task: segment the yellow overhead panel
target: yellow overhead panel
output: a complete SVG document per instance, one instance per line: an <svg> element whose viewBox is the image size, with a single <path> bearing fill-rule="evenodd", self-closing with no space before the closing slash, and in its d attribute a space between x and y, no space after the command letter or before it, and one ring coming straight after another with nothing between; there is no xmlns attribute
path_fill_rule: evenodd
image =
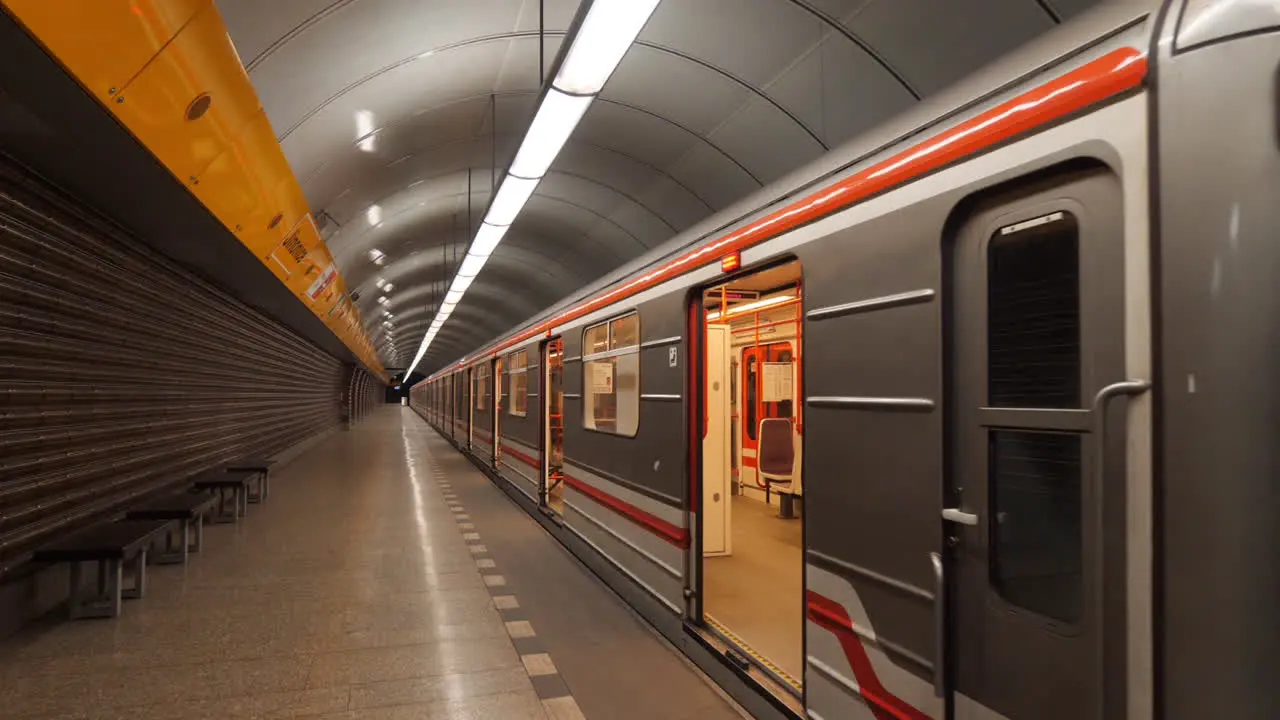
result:
<svg viewBox="0 0 1280 720"><path fill-rule="evenodd" d="M210 212L306 304L365 365L388 380L310 213L307 201L291 170L212 0L0 0L18 20L194 194Z"/></svg>
<svg viewBox="0 0 1280 720"><path fill-rule="evenodd" d="M184 184L195 185L206 168L217 158L229 150L242 129L260 110L258 99L233 47L215 6L209 2L181 30L108 104L118 117ZM220 216L224 223L234 228L231 218Z"/></svg>
<svg viewBox="0 0 1280 720"><path fill-rule="evenodd" d="M54 49L60 61L74 72L81 83L100 100L105 102L128 83L210 0L4 0L3 4L39 39Z"/></svg>

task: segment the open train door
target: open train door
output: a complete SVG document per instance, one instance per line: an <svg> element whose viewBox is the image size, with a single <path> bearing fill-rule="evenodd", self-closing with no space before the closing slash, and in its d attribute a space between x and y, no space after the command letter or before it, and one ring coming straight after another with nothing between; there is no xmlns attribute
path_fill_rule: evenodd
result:
<svg viewBox="0 0 1280 720"><path fill-rule="evenodd" d="M547 341L542 346L543 387L542 440L542 480L540 490L540 503L558 515L563 515L563 509L564 413L563 394L564 344L562 339L558 337Z"/></svg>

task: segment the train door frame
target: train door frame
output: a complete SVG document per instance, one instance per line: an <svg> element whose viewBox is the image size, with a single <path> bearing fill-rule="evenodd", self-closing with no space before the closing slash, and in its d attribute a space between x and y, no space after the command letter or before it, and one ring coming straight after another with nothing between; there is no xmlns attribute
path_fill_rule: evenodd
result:
<svg viewBox="0 0 1280 720"><path fill-rule="evenodd" d="M490 450L492 465L495 469L499 467L501 447L501 423L504 380L503 370L504 364L502 356L496 356L489 361L492 393L490 407L492 415L491 425L492 439Z"/></svg>
<svg viewBox="0 0 1280 720"><path fill-rule="evenodd" d="M706 323L705 294L710 289L778 267L794 263L799 270L800 308L795 349L797 372L797 396L792 410L799 421L804 403L805 352L803 348L804 322L803 264L798 256L788 253L763 260L691 287L685 299L687 344L686 403L687 416L685 434L688 482L686 503L690 533L689 546L685 559L685 604L682 617L685 632L699 642L772 705L788 715L803 714L807 703L807 612L804 600L809 581L805 553L808 547L808 523L801 524L801 576L796 620L800 627L801 678L798 692L772 674L767 668L742 654L733 643L709 626L705 614L705 582L703 546L704 521L702 512L703 472L702 441L706 431L705 404ZM800 432L800 474L805 477L807 433ZM773 688L780 688L789 695L785 699Z"/></svg>
<svg viewBox="0 0 1280 720"><path fill-rule="evenodd" d="M468 452L472 452L474 445L474 428L475 386L472 368L469 365L460 371L464 378L467 385L466 402L466 438L465 445Z"/></svg>
<svg viewBox="0 0 1280 720"><path fill-rule="evenodd" d="M564 345L562 336L557 335L544 340L539 346L539 357L541 365L541 401L542 413L540 417L540 459L539 506L554 513L554 509L549 503L551 488L552 456L554 444L552 438L552 399L555 394L552 381L552 371L553 365L550 355L552 349L557 347L559 354L557 364L560 369L559 391L563 395L564 371ZM560 398L561 441L563 445L564 402Z"/></svg>

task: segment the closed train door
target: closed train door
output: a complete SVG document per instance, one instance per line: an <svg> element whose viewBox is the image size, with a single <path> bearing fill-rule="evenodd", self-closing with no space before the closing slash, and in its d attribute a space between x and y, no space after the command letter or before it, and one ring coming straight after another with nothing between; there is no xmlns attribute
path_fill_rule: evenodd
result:
<svg viewBox="0 0 1280 720"><path fill-rule="evenodd" d="M942 514L951 554L942 566L948 577L950 686L956 720L1072 720L1124 716L1124 452L1122 403L1109 403L1104 388L1124 378L1123 240L1119 181L1108 169L1073 170L1013 188L975 208L952 247L952 364L950 371L951 478Z"/></svg>

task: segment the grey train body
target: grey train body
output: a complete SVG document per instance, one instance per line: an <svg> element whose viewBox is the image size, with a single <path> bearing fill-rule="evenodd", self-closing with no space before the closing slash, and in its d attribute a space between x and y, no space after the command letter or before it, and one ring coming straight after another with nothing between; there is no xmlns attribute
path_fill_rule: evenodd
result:
<svg viewBox="0 0 1280 720"><path fill-rule="evenodd" d="M1141 82L777 233L766 233L740 251L743 273L796 259L803 282L804 710L810 718L1127 719L1270 718L1280 716L1280 501L1275 435L1280 394L1269 382L1276 369L1276 271L1280 261L1280 5L1264 1L1107 2L901 118L694 228L413 388L411 405L463 450L753 712L785 718L791 712L753 693L747 678L692 638L700 613L698 471L690 461L698 423L700 340L691 307L698 291L725 280L717 264L695 265L592 306L591 299L632 285L681 254L726 238L778 210L930 142L1097 61L1129 49L1146 65ZM1015 389L1004 365L1032 351L996 340L1007 327L1033 333L1024 308L1001 303L1009 267L1027 267L1005 239L1055 223L1071 229L1071 300L1072 373L1031 375L1039 387ZM639 316L639 422L633 437L584 428L584 328L634 311ZM1074 545L1019 546L1017 513L1061 511L1021 497L1009 466L1040 451L1074 490L1080 518ZM546 342L562 339L565 511L557 517L546 511ZM494 366L519 349L527 354L528 411L517 417L495 395L495 376L506 394L511 374ZM1050 581L1019 576L1017 552L1042 553L1066 570ZM479 372L489 372L483 411L473 402Z"/></svg>

